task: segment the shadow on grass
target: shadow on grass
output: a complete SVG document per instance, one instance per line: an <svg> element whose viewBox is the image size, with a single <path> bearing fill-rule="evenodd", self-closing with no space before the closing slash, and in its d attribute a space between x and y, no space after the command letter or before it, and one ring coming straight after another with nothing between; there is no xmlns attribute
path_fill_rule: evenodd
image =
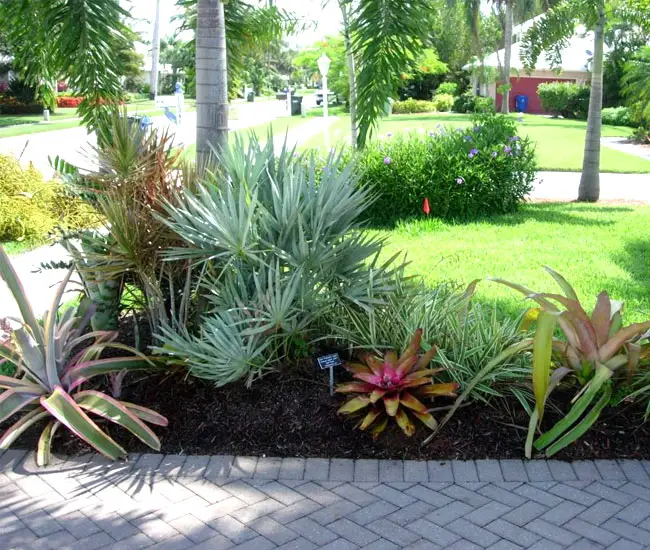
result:
<svg viewBox="0 0 650 550"><path fill-rule="evenodd" d="M438 229L442 226L460 226L472 224L485 224L493 226L515 226L530 222L583 226L607 226L617 224L615 220L608 220L601 217L586 217L591 214L623 213L634 212L634 208L623 206L608 206L572 203L526 203L517 212L510 214L491 215L469 220L454 219L450 220L443 220L433 217L429 218L415 217L384 224L371 224L370 228L384 230L400 229L407 232L420 229L419 232Z"/></svg>
<svg viewBox="0 0 650 550"><path fill-rule="evenodd" d="M650 238L646 239L635 239L625 242L624 246L613 255L613 260L629 274L633 284L626 280L612 278L607 290L611 289L614 298L623 298L635 303L636 307L646 315L650 315ZM615 292L621 296L614 295Z"/></svg>

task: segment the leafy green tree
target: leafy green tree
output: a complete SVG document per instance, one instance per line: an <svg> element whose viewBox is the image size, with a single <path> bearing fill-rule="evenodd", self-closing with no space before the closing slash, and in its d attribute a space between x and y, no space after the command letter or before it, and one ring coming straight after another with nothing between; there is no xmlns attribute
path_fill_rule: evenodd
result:
<svg viewBox="0 0 650 550"><path fill-rule="evenodd" d="M115 51L115 55L117 62L119 76L128 79L136 79L142 76L144 60L144 56L136 51L135 46L135 42L141 42L141 36L130 28L125 25L124 30L124 36L125 40L121 43L120 47Z"/></svg>
<svg viewBox="0 0 650 550"><path fill-rule="evenodd" d="M195 62L195 53L194 49L189 42L185 42L173 36L161 39L160 54L161 64L170 65L172 70L172 88L178 82L181 71L186 74L190 71L194 72Z"/></svg>
<svg viewBox="0 0 650 550"><path fill-rule="evenodd" d="M625 65L623 81L623 92L628 101L636 112L641 122L650 120L650 46L645 46L638 51L636 56Z"/></svg>
<svg viewBox="0 0 650 550"><path fill-rule="evenodd" d="M650 43L650 35L647 30L630 20L617 18L607 25L605 35L605 42L609 48L604 65L604 78L603 105L607 107L620 106L624 99L624 95L622 90L625 67L635 56L640 48Z"/></svg>
<svg viewBox="0 0 650 550"><path fill-rule="evenodd" d="M348 72L345 43L342 36L339 35L335 36L329 36L322 40L316 42L312 45L299 51L293 60L293 65L305 78L306 82L320 81L321 78L318 66L318 59L323 54L327 55L331 61L330 69L328 73L328 86L330 90L342 96L347 100L349 93L349 87Z"/></svg>
<svg viewBox="0 0 650 550"><path fill-rule="evenodd" d="M63 78L85 98L79 107L79 113L90 129L96 127L105 117L111 105L121 98L119 59L114 52L124 48L127 41L123 19L129 15L120 5L119 0L23 0L19 1L4 1L0 3L0 26L9 48L14 56L14 65L28 82L37 87L41 99L49 106L53 106L57 79Z"/></svg>
<svg viewBox="0 0 650 550"><path fill-rule="evenodd" d="M411 64L410 69L406 72L402 73L401 77L403 81L401 93L404 97L411 97L416 99L431 100L433 91L442 81L444 77L449 71L447 64L441 61L436 51L428 47Z"/></svg>

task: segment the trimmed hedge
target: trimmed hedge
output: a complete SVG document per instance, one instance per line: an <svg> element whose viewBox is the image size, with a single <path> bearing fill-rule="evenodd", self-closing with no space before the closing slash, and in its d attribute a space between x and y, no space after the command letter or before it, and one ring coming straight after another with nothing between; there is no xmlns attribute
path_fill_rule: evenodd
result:
<svg viewBox="0 0 650 550"><path fill-rule="evenodd" d="M565 118L586 119L588 114L590 90L588 86L581 85L571 82L550 82L539 84L537 91L543 109L557 117L561 115Z"/></svg>
<svg viewBox="0 0 650 550"><path fill-rule="evenodd" d="M36 102L26 103L21 102L12 97L0 98L0 114L7 115L34 114L39 114L43 112L44 108L42 104Z"/></svg>
<svg viewBox="0 0 650 550"><path fill-rule="evenodd" d="M537 171L533 144L526 138L519 138L516 133L516 123L509 117L493 114L474 115L472 127L465 129L441 128L427 135L409 134L370 144L358 154L361 183L376 193L377 199L367 211L371 222L382 225L393 223L397 220L421 215L424 198L428 199L432 216L449 219L471 220L486 216L514 212L531 189Z"/></svg>
<svg viewBox="0 0 650 550"><path fill-rule="evenodd" d="M402 101L396 101L393 106L393 114L407 114L422 113L435 112L436 108L434 102L409 98L409 99Z"/></svg>

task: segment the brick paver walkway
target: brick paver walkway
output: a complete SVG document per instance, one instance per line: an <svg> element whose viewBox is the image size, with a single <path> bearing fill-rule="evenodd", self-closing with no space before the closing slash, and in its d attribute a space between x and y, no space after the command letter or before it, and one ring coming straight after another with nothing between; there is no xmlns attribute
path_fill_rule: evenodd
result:
<svg viewBox="0 0 650 550"><path fill-rule="evenodd" d="M46 470L36 470L32 456L20 451L9 451L0 456L0 548L35 550L45 548L90 550L150 548L181 549L352 549L500 549L570 549L605 548L627 550L650 548L650 463L634 461L558 462L505 460L501 461L438 462L313 459L141 455L124 464L108 464L97 456L58 461Z"/></svg>

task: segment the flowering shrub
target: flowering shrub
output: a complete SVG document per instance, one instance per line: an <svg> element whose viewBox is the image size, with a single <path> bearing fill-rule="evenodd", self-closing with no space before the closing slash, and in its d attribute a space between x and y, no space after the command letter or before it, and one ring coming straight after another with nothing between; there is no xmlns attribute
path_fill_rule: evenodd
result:
<svg viewBox="0 0 650 550"><path fill-rule="evenodd" d="M57 107L62 108L74 108L78 107L81 102L83 101L84 97L67 97L63 96L61 97L57 97L56 101Z"/></svg>
<svg viewBox="0 0 650 550"><path fill-rule="evenodd" d="M370 145L359 154L360 183L376 193L377 199L368 210L372 222L382 224L422 214L423 199L427 198L431 216L467 220L484 216L512 212L531 190L536 170L534 147L528 139L517 136L515 122L507 117L491 114L473 116L471 127L457 129L441 126L427 134L413 133L388 138Z"/></svg>

